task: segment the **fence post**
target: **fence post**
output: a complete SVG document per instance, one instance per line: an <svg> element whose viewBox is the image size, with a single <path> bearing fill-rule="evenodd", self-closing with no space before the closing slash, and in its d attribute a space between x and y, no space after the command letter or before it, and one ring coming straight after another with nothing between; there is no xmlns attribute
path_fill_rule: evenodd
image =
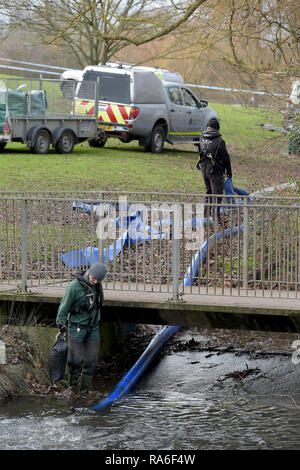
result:
<svg viewBox="0 0 300 470"><path fill-rule="evenodd" d="M244 227L243 234L243 288L247 290L248 288L248 254L249 232L249 208L247 207L248 201L247 197L244 197L243 218L243 223Z"/></svg>
<svg viewBox="0 0 300 470"><path fill-rule="evenodd" d="M104 241L105 240L98 238L98 261L99 263L103 263L104 257ZM101 192L99 192L99 203L102 204L103 198L103 193ZM94 261L95 263L95 260Z"/></svg>
<svg viewBox="0 0 300 470"><path fill-rule="evenodd" d="M179 259L179 239L173 239L172 248L172 267L173 287L173 301L177 301L178 299L179 291L178 293L179 281L179 268L180 264Z"/></svg>
<svg viewBox="0 0 300 470"><path fill-rule="evenodd" d="M28 208L27 206L28 202L25 198L23 201L22 210L22 247L21 245L22 253L22 261L21 282L21 290L23 293L27 292L27 226Z"/></svg>
<svg viewBox="0 0 300 470"><path fill-rule="evenodd" d="M180 251L179 242L180 240L182 227L181 226L182 213L182 209L181 205L177 204L173 206L173 214L172 237L172 266L173 288L173 301L177 301L179 296L179 283L180 261Z"/></svg>
<svg viewBox="0 0 300 470"><path fill-rule="evenodd" d="M300 210L297 206L296 211L296 220L298 220L298 280L297 278L298 283L297 287L300 287Z"/></svg>

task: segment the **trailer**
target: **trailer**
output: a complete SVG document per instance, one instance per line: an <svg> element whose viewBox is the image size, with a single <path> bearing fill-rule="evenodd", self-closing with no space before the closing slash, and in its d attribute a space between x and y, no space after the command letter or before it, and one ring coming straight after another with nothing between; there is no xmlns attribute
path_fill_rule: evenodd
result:
<svg viewBox="0 0 300 470"><path fill-rule="evenodd" d="M73 110L75 89L67 97L63 96L60 86L61 80L15 78L17 79L0 79L0 152L4 149L6 145L12 142L20 142L26 144L36 154L48 154L51 145L57 153L66 154L72 152L74 145L89 139L94 139L97 133L98 120L96 112L88 115L75 116ZM95 102L97 92L95 87Z"/></svg>

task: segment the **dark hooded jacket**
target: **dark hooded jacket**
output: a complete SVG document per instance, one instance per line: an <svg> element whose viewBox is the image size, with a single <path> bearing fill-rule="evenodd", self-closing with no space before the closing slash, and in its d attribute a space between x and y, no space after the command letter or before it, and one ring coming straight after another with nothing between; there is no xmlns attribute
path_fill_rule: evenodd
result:
<svg viewBox="0 0 300 470"><path fill-rule="evenodd" d="M200 156L199 161L197 167L200 163L202 169L205 169L205 173L214 176L223 176L225 172L231 179L232 175L230 157L226 148L225 141L221 137L220 131L211 127L207 127L207 129L203 133L200 138L200 142L199 146Z"/></svg>
<svg viewBox="0 0 300 470"><path fill-rule="evenodd" d="M84 275L84 271L81 271L75 274L75 278L67 287L59 307L56 320L57 325L60 322L66 325L68 319L73 323L83 325L94 324L100 320L101 309L104 296L103 295L103 290L101 282L95 286L90 284ZM82 286L86 286L86 289Z"/></svg>

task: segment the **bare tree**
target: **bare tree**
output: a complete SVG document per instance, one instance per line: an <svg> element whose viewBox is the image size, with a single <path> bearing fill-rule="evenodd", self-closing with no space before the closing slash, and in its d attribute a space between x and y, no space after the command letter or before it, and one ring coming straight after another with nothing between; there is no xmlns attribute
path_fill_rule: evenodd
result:
<svg viewBox="0 0 300 470"><path fill-rule="evenodd" d="M255 68L257 71L265 73L269 71L284 71L293 74L299 74L300 52L300 4L298 0L227 0L228 6L228 15L222 29L223 33L228 32L228 37L230 45L232 62L237 66L247 69Z"/></svg>
<svg viewBox="0 0 300 470"><path fill-rule="evenodd" d="M286 93L289 89L289 81L300 76L300 0L211 0L197 10L189 22L174 31L169 41L164 43L156 60L177 62L181 71L186 70L185 76L192 77L190 83L200 81L204 84L223 84L228 87L236 86L249 89L259 89L271 93Z"/></svg>
<svg viewBox="0 0 300 470"><path fill-rule="evenodd" d="M18 29L31 31L48 44L55 42L59 44L66 44L73 53L80 65L105 63L113 57L118 51L131 44L138 46L166 36L188 21L199 7L208 0L105 0L19 0L17 9L10 0L2 0L0 9L0 13L9 25L11 31Z"/></svg>

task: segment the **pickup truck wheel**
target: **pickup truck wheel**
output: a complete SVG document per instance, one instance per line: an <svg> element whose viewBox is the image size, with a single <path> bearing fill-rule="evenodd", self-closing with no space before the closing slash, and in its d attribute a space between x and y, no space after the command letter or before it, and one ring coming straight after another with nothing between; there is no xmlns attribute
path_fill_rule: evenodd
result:
<svg viewBox="0 0 300 470"><path fill-rule="evenodd" d="M160 125L156 125L153 130L151 137L150 142L145 148L146 151L149 151L153 153L161 153L164 145L165 137L165 132L164 128Z"/></svg>
<svg viewBox="0 0 300 470"><path fill-rule="evenodd" d="M102 146L103 148L106 143L107 139L104 132L99 132L98 130L98 132L94 139L88 139L88 142L91 147L101 148Z"/></svg>
<svg viewBox="0 0 300 470"><path fill-rule="evenodd" d="M99 141L95 139L92 139L88 140L88 142L91 147L94 147L99 148L104 147L104 146L106 142L106 140L104 141Z"/></svg>
<svg viewBox="0 0 300 470"><path fill-rule="evenodd" d="M0 142L0 151L1 151L5 148L6 144L6 142Z"/></svg>
<svg viewBox="0 0 300 470"><path fill-rule="evenodd" d="M33 147L31 147L31 150L38 154L47 154L49 150L50 144L50 135L48 131L44 129L41 129L37 134L36 136L35 143Z"/></svg>
<svg viewBox="0 0 300 470"><path fill-rule="evenodd" d="M72 131L68 130L65 130L62 134L60 138L58 140L55 145L55 149L57 153L63 154L67 154L72 152L75 144L75 137Z"/></svg>

